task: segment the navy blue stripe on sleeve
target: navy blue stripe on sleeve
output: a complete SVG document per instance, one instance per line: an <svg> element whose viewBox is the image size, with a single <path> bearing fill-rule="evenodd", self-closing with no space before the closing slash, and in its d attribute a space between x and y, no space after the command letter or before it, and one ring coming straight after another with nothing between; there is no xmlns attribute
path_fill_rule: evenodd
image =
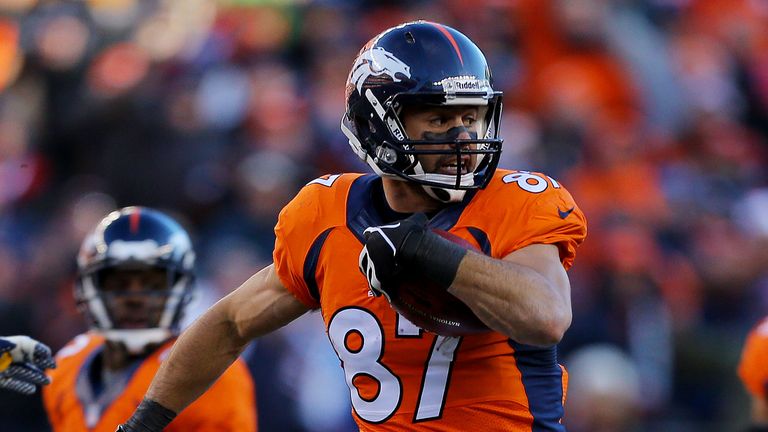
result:
<svg viewBox="0 0 768 432"><path fill-rule="evenodd" d="M327 237L333 228L328 228L319 235L313 242L308 252L304 262L303 273L303 277L309 292L313 299L319 302L319 292L316 279L315 277L317 265L322 247Z"/></svg>
<svg viewBox="0 0 768 432"><path fill-rule="evenodd" d="M563 372L557 361L557 346L545 347L537 347L518 343L510 339L509 344L513 348L517 366L520 372L523 385L527 396L530 412L533 417L532 432L565 432L566 430L560 419L564 416L563 395Z"/></svg>
<svg viewBox="0 0 768 432"><path fill-rule="evenodd" d="M467 229L476 241L480 247L482 252L487 256L491 256L491 246L490 242L486 233L480 229L475 227L468 227Z"/></svg>

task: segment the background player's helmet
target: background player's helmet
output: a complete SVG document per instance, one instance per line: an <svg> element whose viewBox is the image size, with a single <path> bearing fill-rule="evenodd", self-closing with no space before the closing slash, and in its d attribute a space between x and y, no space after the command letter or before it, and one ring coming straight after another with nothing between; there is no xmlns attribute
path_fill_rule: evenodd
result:
<svg viewBox="0 0 768 432"><path fill-rule="evenodd" d="M79 307L89 320L92 328L103 335L107 340L124 344L128 351L135 354L143 353L149 345L160 344L178 333L180 321L192 295L193 271L195 256L188 233L170 217L158 211L141 207L127 207L108 214L83 241L77 260L79 273L75 289L75 297ZM144 287L140 290L123 291L107 290L103 284L108 272L134 272L161 271L166 275L165 283L151 289ZM137 312L145 321L124 323L126 302L131 300L144 301L141 305L154 309Z"/></svg>
<svg viewBox="0 0 768 432"><path fill-rule="evenodd" d="M346 112L342 119L341 128L356 154L371 166L378 175L389 176L421 184L432 197L446 202L461 200L466 190L485 187L491 179L499 161L502 140L498 137L502 94L492 88L492 77L484 55L472 41L457 30L440 24L424 21L415 21L388 29L371 40L359 53L348 77L346 89ZM449 139L438 141L415 140L407 136L399 115L403 107L411 104L448 105L475 105L481 108L481 127L478 139ZM466 174L449 175L425 172L416 157L420 154L456 155L458 167L462 155L477 154L477 165ZM450 149L442 150L433 147L454 144ZM433 146L415 149L416 144ZM473 143L478 144L474 150L469 145Z"/></svg>

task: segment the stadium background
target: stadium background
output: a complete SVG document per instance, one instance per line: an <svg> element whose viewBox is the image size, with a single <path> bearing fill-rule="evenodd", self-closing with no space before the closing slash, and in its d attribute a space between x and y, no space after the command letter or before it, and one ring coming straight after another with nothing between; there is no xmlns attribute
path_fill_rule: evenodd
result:
<svg viewBox="0 0 768 432"><path fill-rule="evenodd" d="M345 79L355 53L371 36L396 23L419 17L452 25L471 37L485 51L499 88L505 92L503 167L544 171L568 187L589 218L589 234L572 271L574 320L561 345L561 359L572 372L566 423L575 431L735 431L747 425L748 401L733 371L747 330L768 310L768 198L766 160L768 145L768 2L757 0L658 0L316 1L110 0L64 1L0 0L0 334L29 334L58 349L84 327L72 299L75 253L86 230L115 206L142 204L170 212L190 230L199 254L199 291L196 314L269 261L277 212L305 182L321 174L367 169L356 160L339 129ZM254 345L246 355L258 381L263 431L352 431L342 375L315 313ZM21 398L0 394L0 430L47 431L38 398Z"/></svg>

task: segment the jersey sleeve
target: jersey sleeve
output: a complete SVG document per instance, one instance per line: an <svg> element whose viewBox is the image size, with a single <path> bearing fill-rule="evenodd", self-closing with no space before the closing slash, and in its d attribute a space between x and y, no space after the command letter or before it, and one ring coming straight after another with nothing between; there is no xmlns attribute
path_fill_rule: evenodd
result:
<svg viewBox="0 0 768 432"><path fill-rule="evenodd" d="M738 374L747 390L751 394L756 397L763 398L768 398L768 318L766 318L756 327L752 330L747 338L745 345L742 351L740 362L738 366Z"/></svg>
<svg viewBox="0 0 768 432"><path fill-rule="evenodd" d="M92 352L103 344L103 339L99 336L87 333L77 336L60 350L56 355L57 368L45 371L51 379L51 384L42 387L42 400L51 428L54 432L77 431L84 422L82 417L84 410L75 389L78 375L87 359L91 356Z"/></svg>
<svg viewBox="0 0 768 432"><path fill-rule="evenodd" d="M322 245L322 238L327 235L330 228L344 223L346 189L355 176L351 175L333 175L319 178L307 184L280 212L275 229L276 240L273 255L275 270L282 283L298 300L311 309L320 308L318 293L308 285L314 280L314 274L309 274L313 268L311 258L317 254L317 248Z"/></svg>
<svg viewBox="0 0 768 432"><path fill-rule="evenodd" d="M49 386L42 387L42 396L43 406L51 426L52 430L58 430L57 426L61 423L60 414L60 410L56 409L56 396L53 389ZM50 377L55 375L49 372L48 375ZM53 378L51 382L55 382L55 378Z"/></svg>
<svg viewBox="0 0 768 432"><path fill-rule="evenodd" d="M319 307L318 300L311 295L303 274L303 264L311 245L312 240L309 225L304 219L317 213L317 203L310 187L304 187L296 197L283 208L279 215L275 230L276 240L273 255L275 270L283 285L299 300L308 307L315 309Z"/></svg>
<svg viewBox="0 0 768 432"><path fill-rule="evenodd" d="M502 229L498 236L499 257L503 257L514 251L532 244L549 244L556 245L559 249L561 261L566 269L572 266L576 250L586 237L587 229L586 219L583 213L567 190L558 183L558 187L551 187L539 194L532 194L518 214L505 218L505 222L516 226Z"/></svg>

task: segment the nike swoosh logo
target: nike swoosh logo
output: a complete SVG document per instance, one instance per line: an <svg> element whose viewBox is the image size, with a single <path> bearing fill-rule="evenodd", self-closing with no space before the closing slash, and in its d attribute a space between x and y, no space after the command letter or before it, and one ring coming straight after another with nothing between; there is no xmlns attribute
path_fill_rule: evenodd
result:
<svg viewBox="0 0 768 432"><path fill-rule="evenodd" d="M575 207L576 206L572 207L568 210L567 211L563 211L558 208L558 213L561 219L565 219L566 218L572 213L575 208Z"/></svg>

